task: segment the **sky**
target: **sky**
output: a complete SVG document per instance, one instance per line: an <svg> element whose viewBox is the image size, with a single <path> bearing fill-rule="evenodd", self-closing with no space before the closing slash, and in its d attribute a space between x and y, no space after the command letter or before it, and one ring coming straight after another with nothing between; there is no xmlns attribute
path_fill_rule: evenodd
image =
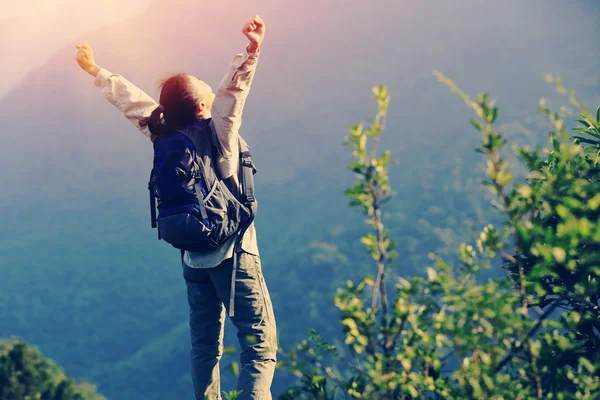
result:
<svg viewBox="0 0 600 400"><path fill-rule="evenodd" d="M2 0L2 6L0 9L0 19L38 14L50 11L54 9L61 9L68 0L29 0L25 1L7 0Z"/></svg>
<svg viewBox="0 0 600 400"><path fill-rule="evenodd" d="M29 72L42 66L57 50L79 39L87 32L93 31L103 26L121 21L140 13L147 7L151 0L102 0L90 1L68 0L0 0L0 35L4 38L0 43L0 70L4 76L0 83L0 98L19 85Z"/></svg>
<svg viewBox="0 0 600 400"><path fill-rule="evenodd" d="M119 10L126 12L138 11L148 4L151 0L132 0L122 1L108 0L86 1L60 0L27 0L23 1L15 0L0 0L0 19L17 17L30 16L45 14L46 18L66 13L69 8L75 7L81 10L96 11L105 9Z"/></svg>

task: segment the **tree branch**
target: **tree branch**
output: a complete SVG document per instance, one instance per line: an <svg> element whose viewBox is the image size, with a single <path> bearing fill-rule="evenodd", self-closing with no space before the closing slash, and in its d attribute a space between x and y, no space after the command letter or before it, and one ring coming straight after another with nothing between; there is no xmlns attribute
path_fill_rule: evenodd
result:
<svg viewBox="0 0 600 400"><path fill-rule="evenodd" d="M535 326L528 332L527 337L529 338L533 337L541 326L544 320L558 307L559 301L557 301L547 310L546 310L537 322ZM495 372L498 373L514 356L514 352L518 351L523 345L519 345L508 353L495 369Z"/></svg>

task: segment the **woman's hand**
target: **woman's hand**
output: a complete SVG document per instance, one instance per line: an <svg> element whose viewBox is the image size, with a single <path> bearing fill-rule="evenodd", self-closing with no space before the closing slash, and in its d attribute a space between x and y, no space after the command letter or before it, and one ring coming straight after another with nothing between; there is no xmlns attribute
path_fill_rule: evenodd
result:
<svg viewBox="0 0 600 400"><path fill-rule="evenodd" d="M81 68L92 76L96 77L101 68L95 63L94 54L92 48L86 44L81 45L76 45L77 51L76 56L76 60Z"/></svg>
<svg viewBox="0 0 600 400"><path fill-rule="evenodd" d="M249 53L257 53L260 49L260 47L264 39L265 29L265 24L263 20L258 16L254 16L252 20L246 24L242 30L242 33L251 41L247 49Z"/></svg>

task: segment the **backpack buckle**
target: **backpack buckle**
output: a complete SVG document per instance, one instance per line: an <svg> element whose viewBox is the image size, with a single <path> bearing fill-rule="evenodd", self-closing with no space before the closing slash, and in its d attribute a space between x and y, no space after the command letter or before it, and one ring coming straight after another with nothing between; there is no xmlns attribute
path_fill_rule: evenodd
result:
<svg viewBox="0 0 600 400"><path fill-rule="evenodd" d="M179 176L188 177L187 175L188 175L186 171L179 167L178 166L175 170L177 175Z"/></svg>

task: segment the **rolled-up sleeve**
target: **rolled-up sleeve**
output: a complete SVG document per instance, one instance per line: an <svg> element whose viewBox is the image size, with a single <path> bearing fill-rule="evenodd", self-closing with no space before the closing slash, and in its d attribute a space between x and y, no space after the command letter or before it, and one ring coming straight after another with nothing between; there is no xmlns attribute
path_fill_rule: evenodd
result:
<svg viewBox="0 0 600 400"><path fill-rule="evenodd" d="M152 136L147 127L140 127L140 120L149 116L158 105L154 99L120 75L112 73L102 67L95 78L94 85L100 89L103 95L107 100L123 113L125 117L145 135L151 138Z"/></svg>
<svg viewBox="0 0 600 400"><path fill-rule="evenodd" d="M231 157L238 152L238 137L239 131L242 121L242 112L254 77L259 56L259 53L250 53L246 52L235 55L229 66L227 73L221 82L217 90L215 100L212 109L212 117L216 133L219 140L221 155L226 159Z"/></svg>

